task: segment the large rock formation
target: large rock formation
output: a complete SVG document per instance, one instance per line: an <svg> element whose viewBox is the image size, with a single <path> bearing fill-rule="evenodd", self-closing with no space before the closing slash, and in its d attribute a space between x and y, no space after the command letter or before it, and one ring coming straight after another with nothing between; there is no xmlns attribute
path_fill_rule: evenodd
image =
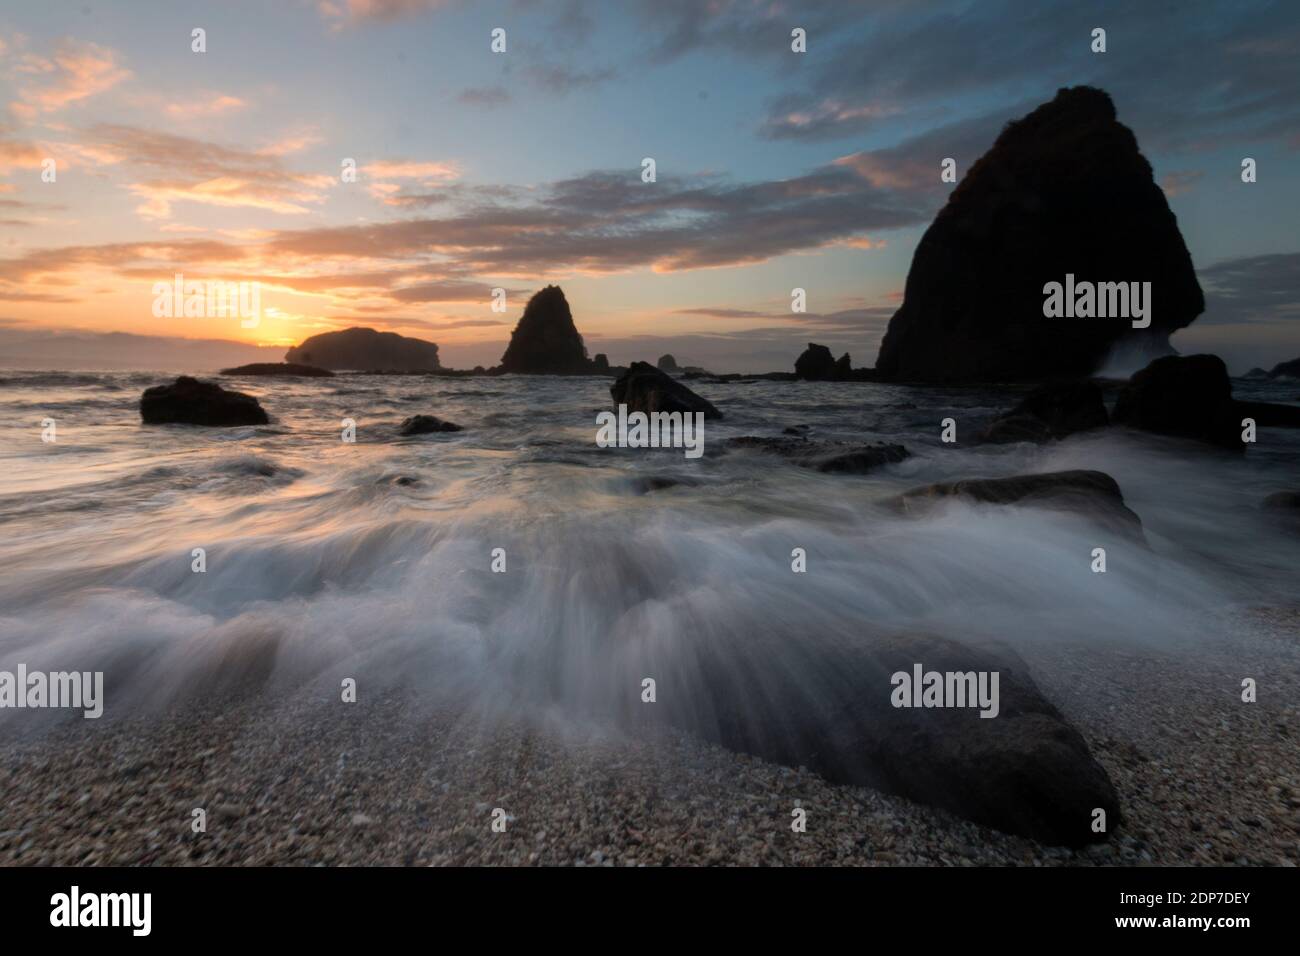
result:
<svg viewBox="0 0 1300 956"><path fill-rule="evenodd" d="M206 426L230 426L268 424L269 418L256 398L241 392L227 390L214 383L200 381L188 376L180 376L172 384L151 387L145 390L140 401L141 418L145 424L190 424Z"/></svg>
<svg viewBox="0 0 1300 956"><path fill-rule="evenodd" d="M569 306L560 286L547 286L531 297L514 331L500 364L500 372L521 374L592 374L598 370L588 356L583 339L576 328Z"/></svg>
<svg viewBox="0 0 1300 956"><path fill-rule="evenodd" d="M661 356L656 364L659 369L666 372L671 372L678 371L679 368L674 356L670 352Z"/></svg>
<svg viewBox="0 0 1300 956"><path fill-rule="evenodd" d="M722 419L722 413L709 402L672 377L645 362L636 361L615 381L610 390L615 405L625 404L629 412L638 411L646 413L661 412L703 413L706 419Z"/></svg>
<svg viewBox="0 0 1300 956"><path fill-rule="evenodd" d="M379 332L373 329L355 327L349 329L312 336L286 352L284 361L323 368L368 371L423 371L439 369L438 346L433 343L388 332Z"/></svg>
<svg viewBox="0 0 1300 956"><path fill-rule="evenodd" d="M1168 335L1190 324L1204 308L1204 298L1175 219L1132 132L1118 121L1108 94L1089 86L1061 89L1055 98L1004 129L992 148L971 168L918 244L906 283L903 304L890 321L876 364L877 372L893 381L990 382L1085 376L1097 370L1115 345L1156 355L1169 353ZM1066 282L1067 273L1079 282L1151 282L1151 327L1136 331L1128 318L1045 318L1045 284Z"/></svg>
<svg viewBox="0 0 1300 956"><path fill-rule="evenodd" d="M1300 378L1300 357L1292 360L1280 363L1273 367L1267 374L1267 378L1278 378L1282 377L1293 378Z"/></svg>

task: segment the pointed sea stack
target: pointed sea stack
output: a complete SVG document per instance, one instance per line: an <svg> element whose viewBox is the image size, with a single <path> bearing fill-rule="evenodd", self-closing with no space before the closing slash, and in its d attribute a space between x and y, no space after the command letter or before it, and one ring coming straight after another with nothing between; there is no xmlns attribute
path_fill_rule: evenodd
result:
<svg viewBox="0 0 1300 956"><path fill-rule="evenodd" d="M1131 130L1117 121L1114 105L1104 90L1083 86L1061 89L1055 98L1004 129L991 149L971 168L918 244L906 283L903 304L890 321L875 367L883 378L898 381L935 382L1028 381L1090 375L1116 346L1132 347L1153 357L1170 352L1169 334L1190 324L1204 310L1204 298L1177 223ZM1049 318L1044 316L1045 284L1066 282L1067 273L1078 283L1151 283L1150 328L1135 330L1129 318Z"/></svg>
<svg viewBox="0 0 1300 956"><path fill-rule="evenodd" d="M569 306L560 286L547 286L533 295L529 301L500 363L500 372L522 374L595 374L598 370L588 357L583 338L576 329Z"/></svg>

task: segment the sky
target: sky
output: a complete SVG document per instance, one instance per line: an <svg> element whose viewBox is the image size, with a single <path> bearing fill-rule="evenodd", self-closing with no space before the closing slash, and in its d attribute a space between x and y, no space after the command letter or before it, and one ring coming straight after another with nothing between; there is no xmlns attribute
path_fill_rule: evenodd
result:
<svg viewBox="0 0 1300 956"><path fill-rule="evenodd" d="M1087 83L1108 90L1166 191L1207 295L1207 312L1173 340L1179 351L1216 351L1236 373L1300 356L1300 4L1292 2L1026 2L700 0L308 0L188 2L184 0L0 0L0 366L88 367L277 360L285 348L319 332L361 325L436 341L447 366L496 365L530 292L560 283L590 350L620 364L672 352L679 361L720 372L786 370L810 340L869 367L900 296L917 241L954 186L940 181L941 160L954 157L959 179L1006 123L1052 97L1059 87ZM258 283L259 316L158 314L156 284L183 280ZM1241 182L1242 158L1256 160L1257 182ZM806 312L791 312L792 289L806 290ZM793 29L806 32L806 53L791 50ZM1091 50L1096 27L1106 30L1106 52ZM493 289L505 289L505 312L493 311ZM643 181L644 159L655 160L655 182ZM504 30L505 52L493 52L493 30Z"/></svg>

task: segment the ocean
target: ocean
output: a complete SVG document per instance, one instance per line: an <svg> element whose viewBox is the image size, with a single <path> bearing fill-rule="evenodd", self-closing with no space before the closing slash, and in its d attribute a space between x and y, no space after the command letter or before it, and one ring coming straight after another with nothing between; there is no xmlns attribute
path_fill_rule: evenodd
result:
<svg viewBox="0 0 1300 956"><path fill-rule="evenodd" d="M706 426L703 457L691 460L679 449L598 448L596 415L610 408L609 378L371 376L347 374L321 379L231 378L222 384L257 396L272 418L271 425L214 429L140 424L140 391L175 377L164 372L0 372L0 666L105 672L107 718L165 705L184 695L315 687L332 694L350 676L364 692L393 686L483 709L618 718L633 712L644 675L655 674L661 694L700 685L700 654L727 661L760 692L767 674L795 675L813 694L828 675L815 650L821 642L851 643L914 630L1021 647L1064 640L1168 649L1217 640L1224 618L1247 606L1294 604L1300 596L1300 528L1260 506L1270 492L1300 489L1300 434L1265 428L1243 457L1156 436L1109 428L1045 446L973 444L982 424L1017 401L1015 389L937 389L860 383L688 382L726 414ZM890 495L930 482L1080 468L1111 474L1142 521L1149 548L1110 537L1082 515L1030 508L951 503L920 519L882 507ZM912 456L863 476L819 473L757 450L727 450L728 437L775 434L805 424L817 440L901 442ZM1233 382L1238 399L1294 402L1300 382ZM423 412L459 423L462 432L401 438L399 421ZM939 440L946 417L957 420L957 444ZM1107 572L1092 570L1096 547L1107 548ZM356 443L343 442L344 418L356 421ZM793 571L795 549L806 554L806 571Z"/></svg>

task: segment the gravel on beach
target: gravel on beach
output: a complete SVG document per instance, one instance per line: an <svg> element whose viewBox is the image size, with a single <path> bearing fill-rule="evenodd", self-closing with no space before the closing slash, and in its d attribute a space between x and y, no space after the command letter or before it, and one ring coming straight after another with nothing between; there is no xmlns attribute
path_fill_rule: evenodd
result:
<svg viewBox="0 0 1300 956"><path fill-rule="evenodd" d="M1103 645L1040 647L1025 655L1044 691L1079 729L1116 784L1125 818L1107 843L1077 851L1040 846L868 788L832 786L807 771L777 766L673 732L576 731L564 718L490 720L395 693L360 693L358 703L330 702L319 690L190 704L165 713L95 721L70 719L43 733L15 736L0 722L0 865L962 865L1297 865L1300 845L1300 609L1254 609L1212 647L1137 649ZM1258 681L1258 702L1241 702L1243 677ZM806 832L792 832L795 808L806 810ZM191 829L196 807L206 812L206 833Z"/></svg>

